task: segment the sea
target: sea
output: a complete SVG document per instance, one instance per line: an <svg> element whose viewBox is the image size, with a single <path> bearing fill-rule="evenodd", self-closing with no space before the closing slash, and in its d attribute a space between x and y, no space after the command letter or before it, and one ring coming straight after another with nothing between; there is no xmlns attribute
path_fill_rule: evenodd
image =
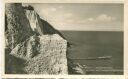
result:
<svg viewBox="0 0 128 79"><path fill-rule="evenodd" d="M92 74L97 75L101 74L114 75L122 75L123 73L123 31L61 31L61 32L67 40L71 45L70 49L68 50L68 54L69 58L73 59L73 60L75 63L79 63L82 67L82 68L86 73L87 74ZM111 58L106 58L109 57Z"/></svg>

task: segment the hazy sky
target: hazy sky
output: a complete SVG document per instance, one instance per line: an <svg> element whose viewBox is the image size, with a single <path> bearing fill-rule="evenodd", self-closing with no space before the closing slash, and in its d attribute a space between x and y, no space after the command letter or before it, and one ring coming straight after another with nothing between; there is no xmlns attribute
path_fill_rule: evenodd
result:
<svg viewBox="0 0 128 79"><path fill-rule="evenodd" d="M36 11L40 16L41 18L46 20L47 21L57 29L62 30L81 30L86 31L84 30L99 31L122 31L123 29L123 4L100 4L92 3L94 4L84 3L73 3L65 4L63 3L59 4L56 3L52 4L45 3L41 4L29 4L33 6Z"/></svg>

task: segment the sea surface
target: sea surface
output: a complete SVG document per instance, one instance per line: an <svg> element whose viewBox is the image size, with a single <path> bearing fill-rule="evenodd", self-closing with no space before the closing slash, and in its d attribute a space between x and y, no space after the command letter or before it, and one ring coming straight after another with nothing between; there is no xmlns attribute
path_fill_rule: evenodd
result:
<svg viewBox="0 0 128 79"><path fill-rule="evenodd" d="M63 35L64 35L67 40L68 41L72 44L70 49L68 53L69 58L71 58L75 60L73 61L77 63L78 63L84 67L83 70L84 70L88 73L87 74L119 74L123 74L123 32L117 31L61 31ZM86 60L86 58L93 58L104 57L108 57L106 56L111 56L111 58L107 59L98 59ZM79 59L80 58L85 58L85 60L79 60ZM78 59L77 61L74 59Z"/></svg>

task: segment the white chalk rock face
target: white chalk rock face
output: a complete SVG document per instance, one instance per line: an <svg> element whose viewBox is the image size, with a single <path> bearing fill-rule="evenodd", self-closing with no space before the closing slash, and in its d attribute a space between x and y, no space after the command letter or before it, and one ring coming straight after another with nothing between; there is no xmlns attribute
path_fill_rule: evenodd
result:
<svg viewBox="0 0 128 79"><path fill-rule="evenodd" d="M29 37L31 38L26 41L17 45L12 51L10 54L13 56L16 56L14 57L22 59L26 62L23 63L23 62L18 65L22 64L25 64L25 66L21 68L23 72L25 72L29 74L57 74L55 75L62 74L68 74L67 58L66 55L67 45L67 41L63 39L63 38L56 34L52 35L48 35L36 36ZM13 65L12 65L14 69L11 70L16 70L12 72L18 73L18 68ZM12 61L15 65L17 62L13 62L15 61L13 59Z"/></svg>
<svg viewBox="0 0 128 79"><path fill-rule="evenodd" d="M43 34L40 27L42 26L39 15L33 10L25 10L25 15L26 13L27 18L29 21L31 27L33 31L34 31L40 34L41 36Z"/></svg>

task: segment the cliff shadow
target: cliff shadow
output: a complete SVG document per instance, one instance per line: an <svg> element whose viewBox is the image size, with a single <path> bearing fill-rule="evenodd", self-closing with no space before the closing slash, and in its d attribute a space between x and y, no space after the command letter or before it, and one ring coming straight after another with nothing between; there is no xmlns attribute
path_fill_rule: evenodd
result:
<svg viewBox="0 0 128 79"><path fill-rule="evenodd" d="M41 29L44 34L51 34L49 35L54 34L58 34L64 39L66 38L57 30L49 23L46 21L42 19L41 20L42 25Z"/></svg>
<svg viewBox="0 0 128 79"><path fill-rule="evenodd" d="M5 53L5 74L25 74L27 73L23 70L25 66L26 61L20 58L18 58L9 54L10 53L9 50L5 49L6 50Z"/></svg>

